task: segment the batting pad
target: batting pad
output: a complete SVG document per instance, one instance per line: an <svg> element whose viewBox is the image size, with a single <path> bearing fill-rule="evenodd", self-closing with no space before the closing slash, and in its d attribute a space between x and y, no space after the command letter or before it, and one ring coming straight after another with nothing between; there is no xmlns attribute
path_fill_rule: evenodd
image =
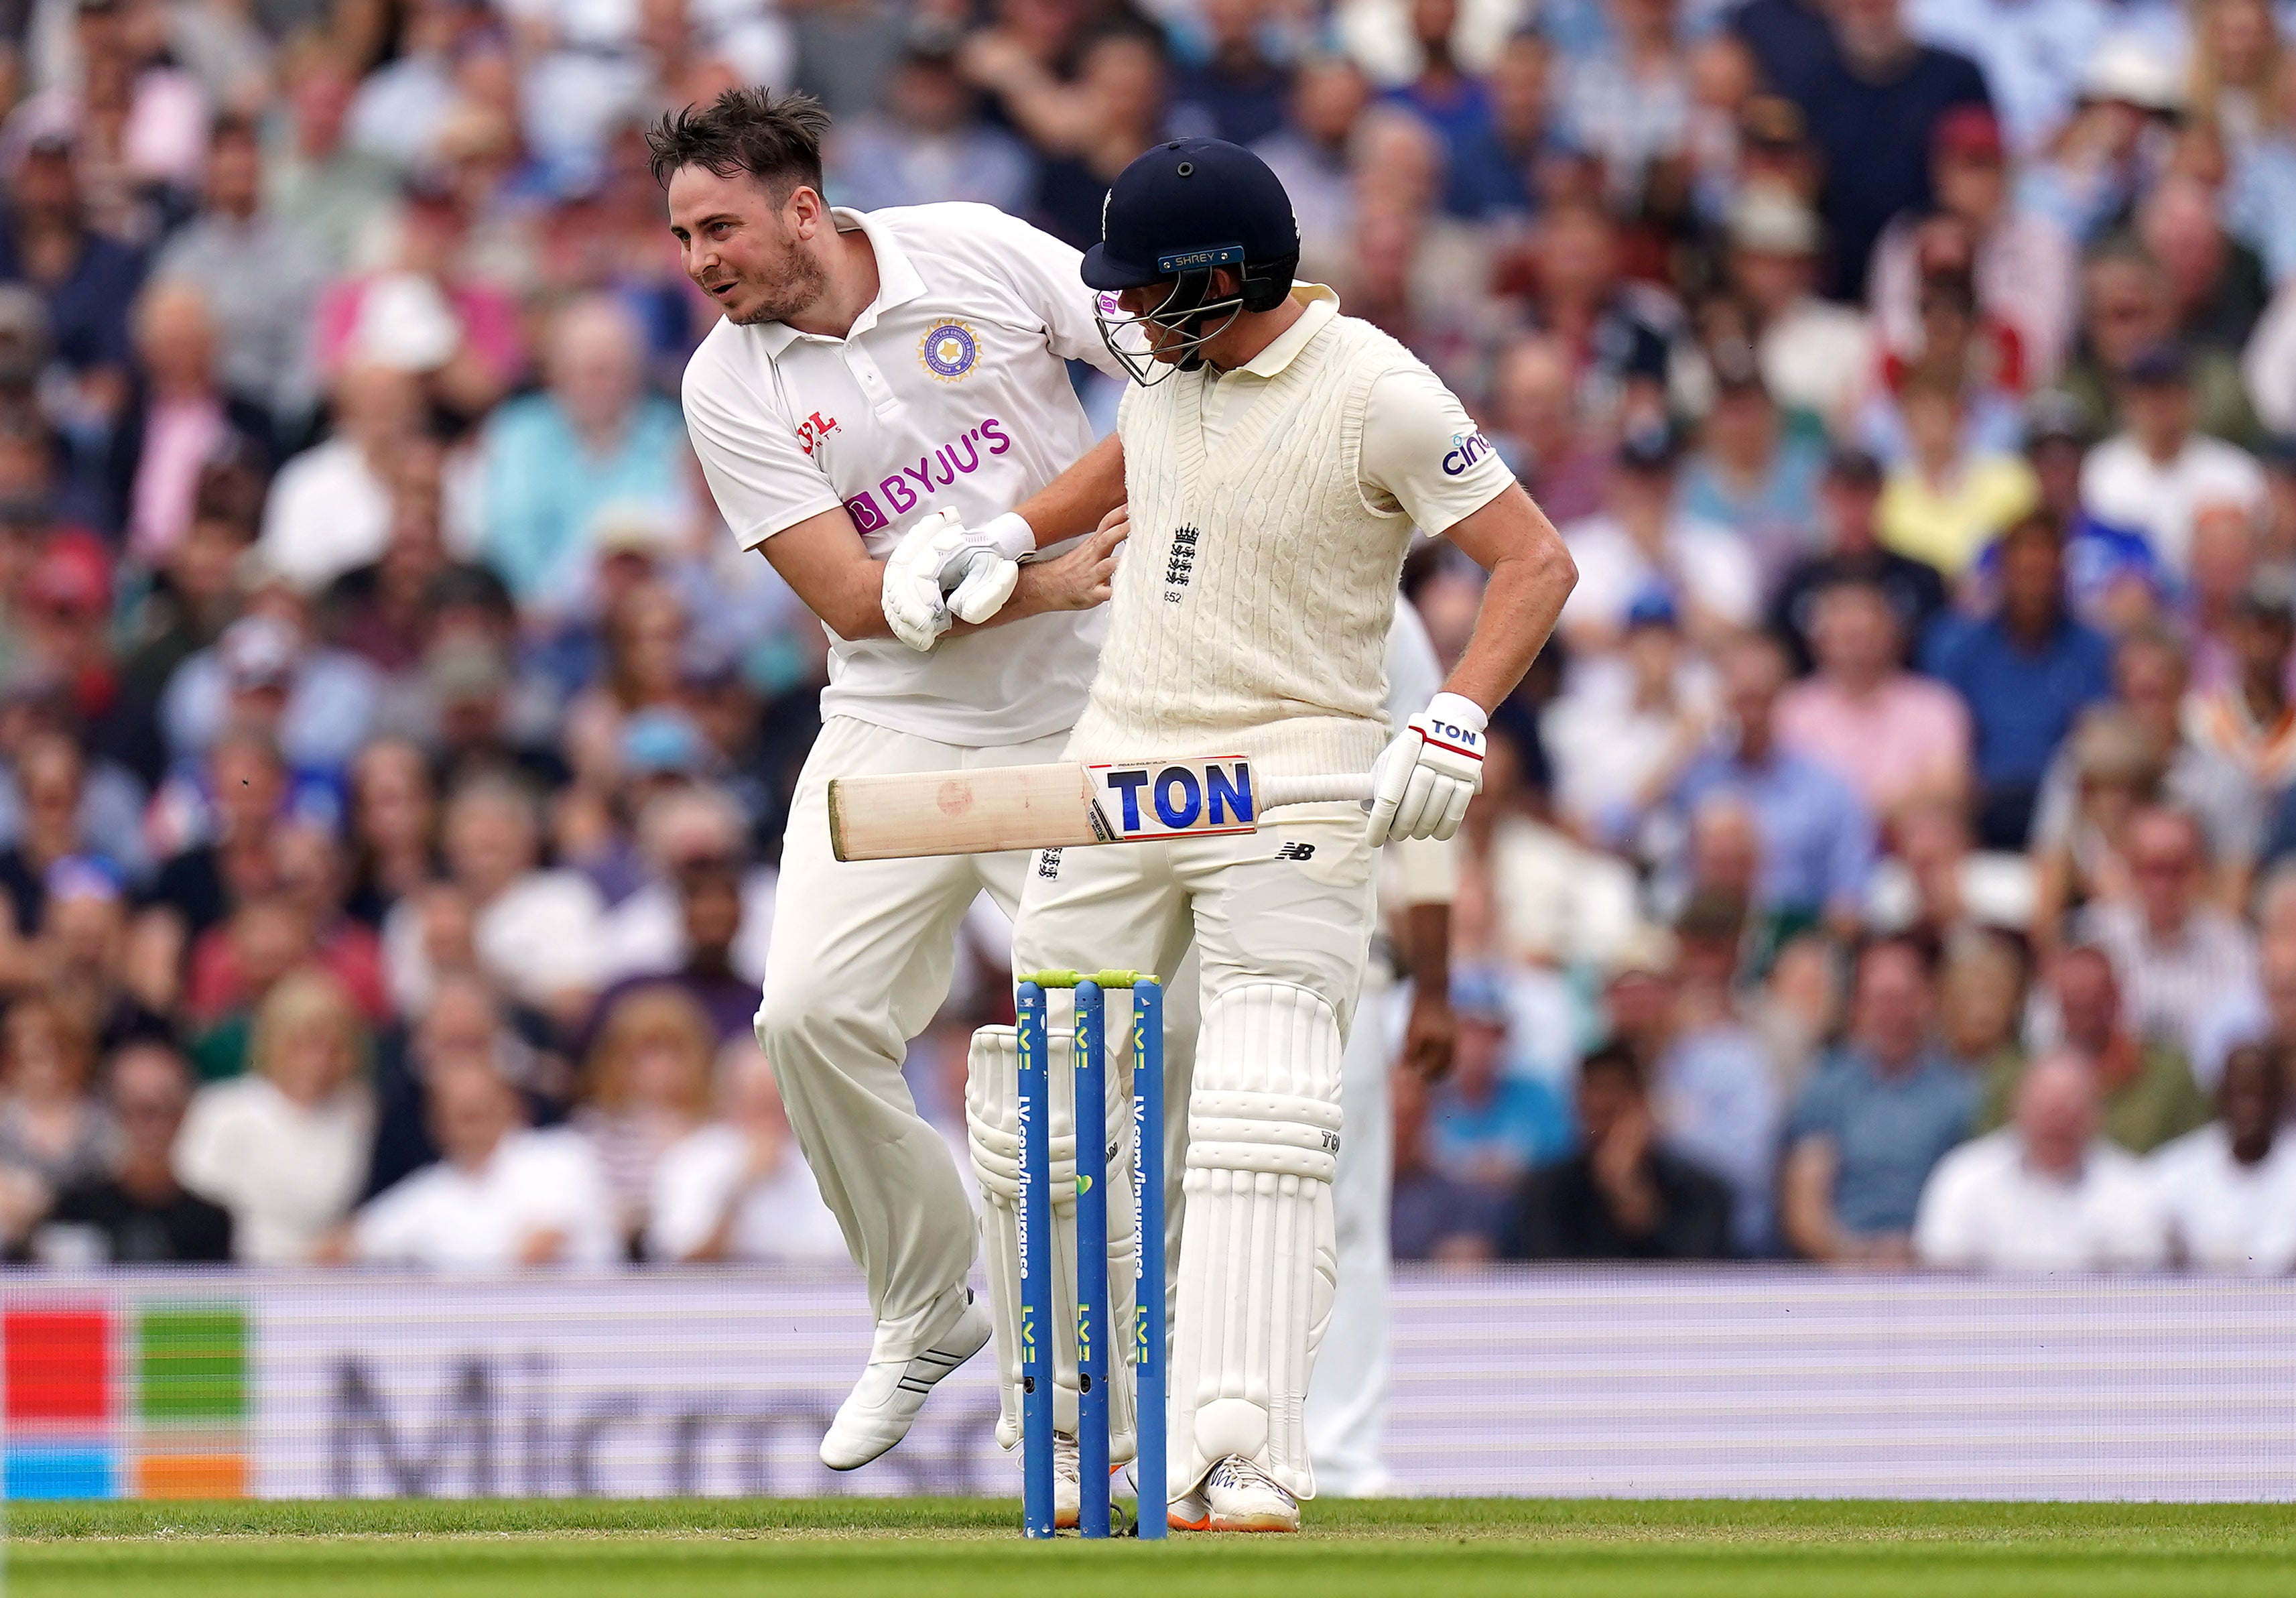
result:
<svg viewBox="0 0 2296 1598"><path fill-rule="evenodd" d="M1318 995L1290 985L1260 982L1214 998L1205 1012L1190 1101L1185 1210L1171 1364L1176 1421L1168 1487L1173 1497L1189 1492L1212 1467L1232 1454L1250 1460L1300 1498L1314 1496L1314 1479L1304 1437L1303 1410L1316 1344L1328 1320L1336 1278L1336 1242L1330 1193L1338 1150L1342 1042L1336 1014Z"/></svg>
<svg viewBox="0 0 2296 1598"><path fill-rule="evenodd" d="M971 1042L967 1085L968 1144L982 1195L981 1227L999 1373L998 1444L1009 1451L1021 1440L1021 1368L1018 1330L1021 1321L1019 1061L1016 1029L1009 1025L977 1028ZM1133 1325L1136 1242L1128 1089L1122 1072L1109 1070L1108 1314L1102 1320L1109 1340L1111 1463L1129 1461L1136 1450ZM1055 1430L1074 1436L1079 1422L1076 1328L1076 1176L1071 1033L1047 1030L1051 1060L1050 1187L1054 1221L1052 1344L1054 1362Z"/></svg>

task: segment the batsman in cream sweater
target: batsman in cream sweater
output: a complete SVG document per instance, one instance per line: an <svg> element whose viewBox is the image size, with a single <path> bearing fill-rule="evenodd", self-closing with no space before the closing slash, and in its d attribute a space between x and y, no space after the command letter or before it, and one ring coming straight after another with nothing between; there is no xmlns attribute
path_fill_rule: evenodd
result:
<svg viewBox="0 0 2296 1598"><path fill-rule="evenodd" d="M1301 1413L1336 1272L1330 1191L1339 1143L1341 1052L1373 922L1374 853L1389 838L1450 837L1479 785L1486 716L1516 685L1551 629L1575 577L1561 538L1484 443L1457 400L1399 342L1341 311L1328 289L1292 283L1299 243L1288 197L1267 166L1240 147L1205 139L1160 145L1119 175L1084 266L1111 349L1135 376L1119 413L1131 531L1111 596L1109 635L1066 760L1121 760L1242 753L1275 775L1374 770L1374 808L1324 804L1279 811L1258 832L1045 854L1027 880L1014 943L1017 969L1129 967L1172 977L1192 939L1201 955L1202 1019L1190 1099L1185 1208L1173 1348L1170 1522L1190 1529L1292 1530L1314 1487ZM1474 636L1443 689L1400 730L1386 717L1384 658L1401 564L1414 526L1450 540L1491 574Z"/></svg>

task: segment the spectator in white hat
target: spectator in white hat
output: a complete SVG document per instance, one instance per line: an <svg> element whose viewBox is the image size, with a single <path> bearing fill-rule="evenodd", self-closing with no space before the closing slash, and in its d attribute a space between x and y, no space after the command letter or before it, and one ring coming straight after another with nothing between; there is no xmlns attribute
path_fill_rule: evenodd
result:
<svg viewBox="0 0 2296 1598"><path fill-rule="evenodd" d="M1873 333L1861 312L1817 297L1814 291L1823 253L1818 217L1798 196L1779 184L1750 185L1731 211L1728 225L1729 272L1734 284L1753 311L1757 326L1756 353L1763 381L1778 405L1833 424L1845 417L1861 394L1873 358Z"/></svg>
<svg viewBox="0 0 2296 1598"><path fill-rule="evenodd" d="M2072 118L2051 147L2030 165L2021 192L2021 201L2051 215L2076 239L2092 242L2130 203L2163 162L2174 122L2183 112L2186 97L2179 63L2185 50L2180 12L2165 6L2129 26L2105 37L2087 56Z"/></svg>

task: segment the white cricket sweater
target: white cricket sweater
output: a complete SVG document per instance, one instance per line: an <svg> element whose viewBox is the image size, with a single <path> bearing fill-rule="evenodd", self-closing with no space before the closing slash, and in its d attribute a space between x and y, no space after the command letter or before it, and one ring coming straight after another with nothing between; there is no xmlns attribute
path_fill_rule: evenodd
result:
<svg viewBox="0 0 2296 1598"><path fill-rule="evenodd" d="M1204 398L1216 375L1207 368L1126 392L1119 410L1132 530L1113 584L1109 635L1066 758L1091 762L1242 753L1270 774L1366 772L1387 739L1384 658L1400 570L1412 531L1410 515L1369 504L1361 487L1360 450L1367 397L1379 378L1420 365L1402 344L1362 320L1333 316L1208 447L1203 422Z"/></svg>

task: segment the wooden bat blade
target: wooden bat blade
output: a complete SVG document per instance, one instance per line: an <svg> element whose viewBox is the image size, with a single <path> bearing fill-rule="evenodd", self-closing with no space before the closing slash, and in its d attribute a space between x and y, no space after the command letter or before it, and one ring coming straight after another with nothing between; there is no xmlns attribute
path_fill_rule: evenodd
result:
<svg viewBox="0 0 2296 1598"><path fill-rule="evenodd" d="M1107 840L1105 828L1096 828L1091 786L1083 765L1053 764L833 778L829 786L828 808L832 853L840 862L1076 846Z"/></svg>

